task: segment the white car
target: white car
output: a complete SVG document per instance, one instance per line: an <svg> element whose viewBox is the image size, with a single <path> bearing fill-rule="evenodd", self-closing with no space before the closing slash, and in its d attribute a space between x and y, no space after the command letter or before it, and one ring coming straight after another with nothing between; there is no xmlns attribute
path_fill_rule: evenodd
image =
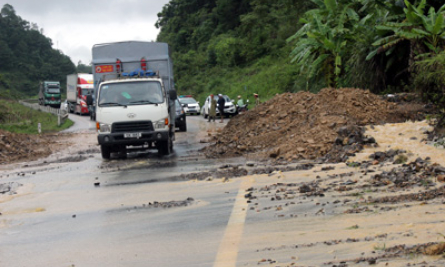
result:
<svg viewBox="0 0 445 267"><path fill-rule="evenodd" d="M224 112L226 116L232 116L237 114L237 110L236 107L233 102L227 95L223 95L225 102ZM203 114L204 118L207 118L209 113L211 98L210 100L210 96L208 96L203 106ZM214 99L218 102L219 95L214 95ZM218 116L219 112L218 107L216 110L216 113Z"/></svg>
<svg viewBox="0 0 445 267"><path fill-rule="evenodd" d="M201 109L199 105L199 102L197 101L192 97L183 97L179 96L178 99L179 101L182 105L186 114L195 114L199 115L201 113Z"/></svg>

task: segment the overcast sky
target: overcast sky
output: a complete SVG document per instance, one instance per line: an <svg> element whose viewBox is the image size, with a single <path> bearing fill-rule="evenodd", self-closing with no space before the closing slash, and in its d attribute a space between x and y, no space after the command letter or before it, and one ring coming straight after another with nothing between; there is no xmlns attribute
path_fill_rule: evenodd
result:
<svg viewBox="0 0 445 267"><path fill-rule="evenodd" d="M17 15L28 22L37 24L39 28L43 28L43 34L53 40L53 47L62 51L65 55L69 56L76 66L79 60L88 65L91 61L91 49L94 44L118 41L138 40L149 41L155 41L159 30L154 26L157 20L157 15L170 0L0 0L0 5L9 4L15 9Z"/></svg>

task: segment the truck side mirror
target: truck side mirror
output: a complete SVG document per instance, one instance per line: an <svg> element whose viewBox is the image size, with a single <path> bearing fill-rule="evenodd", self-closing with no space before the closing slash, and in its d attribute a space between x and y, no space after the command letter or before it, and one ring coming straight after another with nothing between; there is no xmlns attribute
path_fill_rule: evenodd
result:
<svg viewBox="0 0 445 267"><path fill-rule="evenodd" d="M93 100L92 95L87 95L86 98L87 105L92 105L93 104Z"/></svg>
<svg viewBox="0 0 445 267"><path fill-rule="evenodd" d="M170 100L176 100L177 98L177 92L174 90L170 90L169 93Z"/></svg>

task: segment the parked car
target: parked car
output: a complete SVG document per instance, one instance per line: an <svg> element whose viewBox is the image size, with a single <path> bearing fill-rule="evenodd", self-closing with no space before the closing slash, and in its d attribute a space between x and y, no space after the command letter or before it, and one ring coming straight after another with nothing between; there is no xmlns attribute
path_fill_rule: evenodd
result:
<svg viewBox="0 0 445 267"><path fill-rule="evenodd" d="M227 95L223 95L223 96L225 100L225 105L224 110L225 116L232 116L237 114L237 110L236 107L233 102ZM202 113L205 119L206 118L207 118L209 113L210 105L210 97L209 95L206 99L204 104L203 105ZM214 95L214 99L218 102L219 95ZM216 112L218 116L219 112L219 111L217 107Z"/></svg>
<svg viewBox="0 0 445 267"><path fill-rule="evenodd" d="M177 127L179 127L179 130L184 132L187 131L186 114L183 106L179 101L177 98L175 101L176 110L175 125ZM185 105L187 105L186 103Z"/></svg>
<svg viewBox="0 0 445 267"><path fill-rule="evenodd" d="M186 113L187 114L195 114L200 115L201 111L200 111L201 109L199 105L199 102L194 99L193 97L189 96L179 96L179 100L180 102L183 106Z"/></svg>

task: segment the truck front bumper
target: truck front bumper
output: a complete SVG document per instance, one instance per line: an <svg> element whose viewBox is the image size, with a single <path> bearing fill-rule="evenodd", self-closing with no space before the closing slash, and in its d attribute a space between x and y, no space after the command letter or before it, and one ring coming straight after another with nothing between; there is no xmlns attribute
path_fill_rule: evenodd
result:
<svg viewBox="0 0 445 267"><path fill-rule="evenodd" d="M143 145L149 143L160 141L168 141L169 137L169 131L152 131L150 132L116 133L98 134L98 141L99 145L107 145L111 146L116 145Z"/></svg>

